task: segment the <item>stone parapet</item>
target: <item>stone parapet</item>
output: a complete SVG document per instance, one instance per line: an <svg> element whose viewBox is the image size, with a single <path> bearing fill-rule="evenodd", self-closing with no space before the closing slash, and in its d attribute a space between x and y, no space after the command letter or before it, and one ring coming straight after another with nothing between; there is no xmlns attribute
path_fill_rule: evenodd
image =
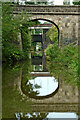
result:
<svg viewBox="0 0 80 120"><path fill-rule="evenodd" d="M50 5L51 6L47 5L17 5L14 10L14 14L21 13L19 12L24 11L28 13L37 14L53 14L57 15L55 14L69 15L69 14L72 15L80 15L79 6L80 8L80 6L77 5L75 6L72 5L72 6L67 5L69 6L60 6L62 5L57 6L53 5L54 6ZM14 5L11 5L12 8Z"/></svg>
<svg viewBox="0 0 80 120"><path fill-rule="evenodd" d="M30 107L33 113L34 111L37 112L41 112L39 111L44 112L44 111L47 112L55 112L53 111L58 112L74 112L78 113L79 111L78 106L80 105L78 104L50 104L52 105L46 104L48 105L30 105Z"/></svg>

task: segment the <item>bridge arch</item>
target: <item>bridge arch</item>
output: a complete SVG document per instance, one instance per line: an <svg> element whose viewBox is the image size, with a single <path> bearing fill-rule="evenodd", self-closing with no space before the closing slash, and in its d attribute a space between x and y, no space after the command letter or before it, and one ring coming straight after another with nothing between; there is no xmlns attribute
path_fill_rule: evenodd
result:
<svg viewBox="0 0 80 120"><path fill-rule="evenodd" d="M29 13L31 14L29 18L32 20L37 19L42 19L47 20L51 22L53 22L58 26L59 30L59 47L61 47L70 43L74 42L76 43L79 38L79 34L78 34L79 29L78 25L79 27L79 14L80 16L79 7L77 6L59 6L61 5L57 6L51 6L43 5L45 6L39 5L32 5L28 6L30 5L27 5L23 6L16 6L13 12L13 14L19 15L17 14L22 12L20 11L25 11L25 13ZM13 7L13 5L10 6Z"/></svg>
<svg viewBox="0 0 80 120"><path fill-rule="evenodd" d="M58 30L58 46L60 46L59 36L60 32L59 31L60 31L58 25L53 21L49 19L45 18L34 18L30 20L33 21L38 21L39 20L46 21L53 24L57 29Z"/></svg>
<svg viewBox="0 0 80 120"><path fill-rule="evenodd" d="M53 24L58 28L59 32L58 34L59 36L58 35L59 48L70 43L75 42L76 42L76 41L78 38L78 31L77 33L78 29L78 16L68 15L63 14L65 15L63 15L59 14L61 15L57 14L58 15L54 14L47 13L45 14L35 14L34 16L34 14L29 18L32 20L43 20L51 22Z"/></svg>
<svg viewBox="0 0 80 120"><path fill-rule="evenodd" d="M78 29L79 21L79 14L80 16L79 7L77 6L41 6L35 5L37 6L29 5L31 6L27 5L29 6L17 6L15 10L14 9L14 14L20 13L21 10L23 10L29 13L31 13L31 15L30 19L33 20L37 19L42 20L42 19L46 20L45 19L49 21L54 21L54 22L58 27L59 25L59 43L60 47L63 43L63 42L67 40L68 41L72 41L80 38L79 36L78 38L79 28ZM73 92L74 86L68 85L64 83L63 84L63 80L60 84L61 89L60 87L58 94L52 98L48 100L48 99L44 101L36 101L34 100L36 104L35 106L34 104L34 109L32 105L33 112L34 111L39 110L39 107L43 112L46 111L55 111L55 108L57 112L62 111L63 111L63 109L66 111L76 111L74 110L78 111L78 107L79 105L75 103L78 103L78 95L76 94L78 90L79 89L75 88L75 95ZM62 94L65 96L63 97L59 96ZM44 107L44 106L45 103L47 107ZM58 104L56 103L60 103L60 105ZM43 103L44 103L43 106L42 103ZM70 91L70 94L67 93L69 93ZM49 103L51 104L46 104ZM55 98L55 102L54 100ZM72 104L71 102L72 100ZM52 105L51 103L52 101ZM41 106L40 105L41 102ZM48 106L48 110L47 108ZM67 94L67 97L66 95ZM66 103L68 104L65 104Z"/></svg>

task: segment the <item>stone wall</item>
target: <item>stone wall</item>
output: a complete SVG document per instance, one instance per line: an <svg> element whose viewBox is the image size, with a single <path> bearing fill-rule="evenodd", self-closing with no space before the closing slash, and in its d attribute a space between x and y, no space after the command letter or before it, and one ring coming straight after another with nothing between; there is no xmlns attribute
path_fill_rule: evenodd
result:
<svg viewBox="0 0 80 120"><path fill-rule="evenodd" d="M31 20L46 20L52 22L58 28L59 32L59 47L65 44L67 44L74 41L78 40L80 38L79 29L80 31L79 25L80 19L80 6L21 6L23 5L15 7L14 11L14 15L15 14L21 13L21 10L25 11L25 13L32 13L30 17ZM40 110L44 112L45 111L74 111L78 111L79 96L78 89L77 87L67 84L66 84L60 80L59 83L59 90L55 96L48 98L43 99L45 100L38 100L32 99L33 103L32 107L32 111L36 111L38 112ZM18 86L20 87L20 85L18 82ZM13 5L12 6L13 8Z"/></svg>
<svg viewBox="0 0 80 120"><path fill-rule="evenodd" d="M29 13L36 14L63 14L61 15L68 14L66 15L71 14L76 15L80 14L79 12L80 12L79 10L78 12L79 6L75 5L76 6L72 5L74 6L70 5L72 6L64 5L65 6L59 5L54 6L56 5L17 5L14 10L14 14L20 13L22 10ZM14 5L11 5L12 8Z"/></svg>
<svg viewBox="0 0 80 120"><path fill-rule="evenodd" d="M59 47L65 44L67 44L71 42L73 42L77 40L78 40L78 34L79 36L78 32L79 34L78 29L79 31L78 27L79 21L78 19L80 15L80 11L79 8L80 6L51 6L43 5L45 6L37 5L20 5L16 6L13 13L17 15L19 13L21 13L22 9L25 13L29 13L29 14L31 13L30 19L32 20L36 19L45 20L49 21L56 25L59 31ZM13 5L10 6L13 7Z"/></svg>
<svg viewBox="0 0 80 120"><path fill-rule="evenodd" d="M50 21L51 22L55 25L56 25L59 31L59 46L61 46L65 44L67 44L74 41L78 40L78 16L76 15L77 16L71 15L36 15L31 17L32 20L36 19L37 21L37 19L40 20L38 19L43 20Z"/></svg>
<svg viewBox="0 0 80 120"><path fill-rule="evenodd" d="M19 93L20 94L22 95L22 100L27 101L25 100L30 101L32 101L31 104L28 105L31 107L32 111L37 112L51 112L49 111L53 112L51 111L55 112L53 111L58 112L77 112L80 110L78 109L79 103L79 92L77 86L71 85L66 83L60 79L59 79L58 83L59 81L59 88L56 94L51 97L47 98L46 97L43 99L38 99L28 98L26 99L27 96L22 92L21 85L22 75L22 71L20 71L19 76L15 79L14 84L14 89L16 89Z"/></svg>

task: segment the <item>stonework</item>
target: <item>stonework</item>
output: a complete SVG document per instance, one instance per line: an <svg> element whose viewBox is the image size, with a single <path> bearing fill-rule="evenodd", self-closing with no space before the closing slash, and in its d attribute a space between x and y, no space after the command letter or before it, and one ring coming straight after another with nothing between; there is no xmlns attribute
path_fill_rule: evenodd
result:
<svg viewBox="0 0 80 120"><path fill-rule="evenodd" d="M32 13L30 17L31 20L44 20L48 21L52 23L58 28L59 32L59 47L65 44L71 43L72 42L76 42L76 40L80 39L80 21L80 6L17 6L16 8L15 6L14 14L16 15L22 11L20 10L24 10L27 13ZM60 86L58 91L56 95L52 97L48 98L46 98L43 100L38 100L32 99L33 103L33 105L31 105L32 109L32 111L42 111L42 112L46 111L50 112L49 111L61 112L62 111L71 111L78 112L78 102L79 94L75 94L78 93L78 89L77 87L66 84L60 80L59 82L59 86ZM21 93L22 95L22 92L20 88L21 83L20 78L18 82L19 83L15 83L18 84L18 89Z"/></svg>
<svg viewBox="0 0 80 120"><path fill-rule="evenodd" d="M78 29L79 31L78 27L79 21L78 19L80 14L79 7L80 6L39 6L41 5L37 6L38 5L32 6L33 5L29 6L16 6L14 10L14 14L20 13L22 10L26 12L27 13L31 13L32 15L30 17L31 20L45 20L50 22L54 24L58 28L59 32L59 46L65 45L72 42L76 42L77 39L78 41L78 34L79 36L78 32L79 34ZM13 8L13 5L12 6Z"/></svg>
<svg viewBox="0 0 80 120"><path fill-rule="evenodd" d="M68 15L44 15L46 16L42 15L34 15L36 16L32 16L31 19L33 20L34 19L38 19L47 20L53 22L53 24L55 24L59 30L59 45L61 46L65 44L67 44L75 41L78 40L78 16Z"/></svg>
<svg viewBox="0 0 80 120"><path fill-rule="evenodd" d="M16 6L14 10L15 15L16 14L19 13L23 10L25 12L35 14L42 14L40 13L45 14L63 14L61 15L66 14L68 15L69 14L77 15L75 14L79 15L80 14L78 10L78 7L80 6L66 6L68 5L63 6L57 5L59 6L51 5L52 6L44 5L40 6L42 5L27 5L29 6L25 5L20 5L22 6L18 5L20 6ZM13 8L13 5L12 6Z"/></svg>
<svg viewBox="0 0 80 120"><path fill-rule="evenodd" d="M23 97L22 96L22 101L29 100L33 101L31 102L33 103L29 105L34 113L34 111L36 112L40 111L42 112L46 111L44 112L50 112L48 111L55 112L53 111L58 112L65 112L63 111L68 112L66 111L70 112L74 112L78 113L78 107L79 103L78 105L79 99L79 92L77 86L71 85L70 85L66 83L60 79L59 79L58 83L59 81L59 88L56 94L51 97L42 99L38 100L40 99L36 99L28 98L27 97L23 92L21 88L22 72L21 70L19 73L19 74L18 78L17 76L14 82L14 89L18 91Z"/></svg>

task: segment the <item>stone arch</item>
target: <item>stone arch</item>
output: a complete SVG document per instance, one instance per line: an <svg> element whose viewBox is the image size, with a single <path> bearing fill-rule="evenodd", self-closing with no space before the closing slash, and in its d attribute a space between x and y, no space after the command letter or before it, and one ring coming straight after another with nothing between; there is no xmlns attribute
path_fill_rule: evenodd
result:
<svg viewBox="0 0 80 120"><path fill-rule="evenodd" d="M44 6L40 5L42 6L35 5L37 6L32 5L28 6L30 5L26 6L28 5L24 6L21 6L23 7L19 6L15 7L13 14L15 15L19 15L17 14L20 13L22 10L26 12L26 13L30 13L30 16L29 17L31 20L36 19L44 19L49 20L55 23L59 28L59 47L66 45L70 43L75 42L79 39L79 26L78 28L79 24L79 14L80 14L77 6ZM11 8L13 6L12 4Z"/></svg>
<svg viewBox="0 0 80 120"><path fill-rule="evenodd" d="M64 15L66 14L62 15L60 13L60 15L45 13L47 14L35 14L34 16L34 14L29 18L32 20L36 20L34 19L38 20L36 19L46 20L52 23L58 27L59 31L59 48L70 43L75 42L78 38L78 31L77 33L78 29L78 16L68 15Z"/></svg>
<svg viewBox="0 0 80 120"><path fill-rule="evenodd" d="M49 19L41 17L42 18L32 18L31 21L35 21L40 20L46 21L52 23L55 27L56 25L56 27L58 31L58 46L60 46L60 34L59 36L60 32L58 25L53 21L51 20L53 19Z"/></svg>

